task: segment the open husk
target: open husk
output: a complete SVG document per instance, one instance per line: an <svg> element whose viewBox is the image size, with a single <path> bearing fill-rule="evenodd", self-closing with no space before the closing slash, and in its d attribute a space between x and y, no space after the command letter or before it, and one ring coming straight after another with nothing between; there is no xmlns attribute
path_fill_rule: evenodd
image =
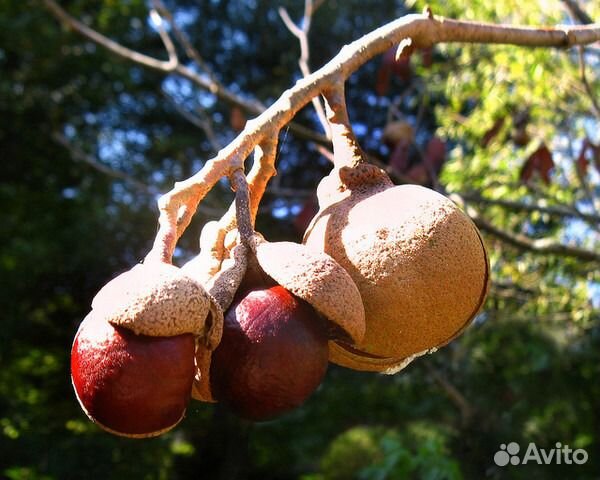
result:
<svg viewBox="0 0 600 480"><path fill-rule="evenodd" d="M321 316L341 329L353 343L360 343L365 333L364 309L358 289L346 271L330 256L322 252L312 251L303 245L290 242L274 242L258 241L256 247L256 255L259 263L264 272L293 294L310 304Z"/></svg>
<svg viewBox="0 0 600 480"><path fill-rule="evenodd" d="M251 255L255 255L259 267L278 284L284 287L294 295L310 304L323 319L328 322L335 336L351 344L361 341L365 332L364 308L358 289L348 274L338 263L325 253L312 251L303 245L290 242L267 242L258 235L254 236ZM198 348L196 355L198 373L191 396L197 400L214 402L210 387L210 369L211 355L207 349ZM219 289L230 292L233 285L239 286L239 272L247 266L240 257L239 262L225 263L224 277L214 281L211 293L218 297L226 297Z"/></svg>
<svg viewBox="0 0 600 480"><path fill-rule="evenodd" d="M331 362L360 370L397 371L414 357L448 343L471 322L483 304L489 284L488 258L481 236L472 221L449 199L431 190L415 185L393 186L380 170L381 181L362 183L351 174L354 169L344 167L325 178L319 188L320 210L307 230L304 241L311 248L328 253L349 273L360 291L365 308L366 332L363 341L349 348L338 342L331 345ZM361 163L360 168L368 172L374 166Z"/></svg>
<svg viewBox="0 0 600 480"><path fill-rule="evenodd" d="M100 290L92 301L92 309L94 314L113 324L127 328L137 334L166 337L189 333L196 335L210 348L215 348L221 338L223 318L221 309L201 285L174 266L166 263L152 263L137 265L113 279Z"/></svg>

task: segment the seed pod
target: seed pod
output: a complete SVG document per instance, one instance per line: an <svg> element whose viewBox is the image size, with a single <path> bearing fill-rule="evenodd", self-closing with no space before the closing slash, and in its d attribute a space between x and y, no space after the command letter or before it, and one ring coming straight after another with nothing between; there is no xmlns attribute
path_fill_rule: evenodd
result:
<svg viewBox="0 0 600 480"><path fill-rule="evenodd" d="M71 377L78 401L89 418L107 431L119 435L137 438L156 436L174 427L183 417L190 398L195 371L195 359L196 340L207 349L215 347L220 340L223 320L221 310L200 284L170 264L152 263L137 266L115 278L99 291L92 303L92 310L82 323L76 335L71 352Z"/></svg>
<svg viewBox="0 0 600 480"><path fill-rule="evenodd" d="M173 336L185 333L191 333L201 338L210 348L214 348L220 340L222 324L222 313L215 301L198 282L173 265L161 263L139 264L110 281L97 293L92 302L92 308L95 313L114 325L122 326L136 333L151 336Z"/></svg>
<svg viewBox="0 0 600 480"><path fill-rule="evenodd" d="M251 264L248 268L252 275L257 275L256 269L262 281L270 285L280 285L292 294L312 307L321 318L329 333L330 338L342 339L348 344L359 342L364 334L364 309L357 289L347 272L328 255L321 252L311 251L303 245L286 242L269 243L256 235L250 256ZM214 401L210 385L211 356L199 347L196 360L200 374L192 393L193 398L205 401ZM235 285L231 282L222 283L215 281L214 288L240 288L240 284ZM228 265L227 279L240 278L231 272L236 263ZM210 290L214 296L222 298L227 297L216 290ZM240 260L238 268L243 268L247 265ZM248 272L243 281L248 282Z"/></svg>
<svg viewBox="0 0 600 480"><path fill-rule="evenodd" d="M330 344L330 361L352 368L392 373L404 367L412 358L446 344L464 330L482 306L488 289L489 275L488 257L481 236L471 220L450 200L434 191L415 185L394 186L386 174L375 166L360 161L354 166L342 166L344 161L336 161L337 167L319 184L318 193L320 209L305 233L304 242L310 248L328 253L349 273L360 291L365 309L366 333L361 343L351 346L338 341Z"/></svg>

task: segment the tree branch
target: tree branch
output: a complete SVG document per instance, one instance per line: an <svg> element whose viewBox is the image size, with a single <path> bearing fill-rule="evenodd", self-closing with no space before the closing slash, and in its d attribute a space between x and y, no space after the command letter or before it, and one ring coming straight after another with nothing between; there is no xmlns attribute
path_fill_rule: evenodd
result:
<svg viewBox="0 0 600 480"><path fill-rule="evenodd" d="M216 84L219 83L212 69L204 60L196 48L191 43L187 36L177 25L170 10L168 10L161 0L153 0L153 5L156 10L167 19L175 36L180 44L182 45L188 58L193 61L208 74L212 82Z"/></svg>
<svg viewBox="0 0 600 480"><path fill-rule="evenodd" d="M578 53L580 76L581 82L583 83L586 93L591 102L596 118L600 120L600 105L592 88L587 78L586 72L586 68L584 52L584 48L580 45Z"/></svg>
<svg viewBox="0 0 600 480"><path fill-rule="evenodd" d="M440 373L436 367L434 367L431 361L426 360L423 363L430 376L442 389L459 410L461 415L461 421L463 426L469 424L475 413L475 409L461 392L444 376Z"/></svg>
<svg viewBox="0 0 600 480"><path fill-rule="evenodd" d="M461 193L460 196L467 201L491 205L496 205L514 211L537 212L557 217L568 218L578 218L594 225L600 223L600 216L595 214L588 214L581 212L575 208L571 208L564 206L544 206L536 203L532 204L508 200L487 198L478 193Z"/></svg>
<svg viewBox="0 0 600 480"><path fill-rule="evenodd" d="M83 162L107 176L124 181L140 191L154 196L160 194L160 193L157 189L142 182L121 171L113 169L99 162L92 156L86 153L78 147L73 144L62 134L58 132L53 132L51 136L54 141L68 150L74 160Z"/></svg>
<svg viewBox="0 0 600 480"><path fill-rule="evenodd" d="M563 0L563 2L566 6L572 16L578 21L583 24L590 24L594 23L592 18L581 8L577 0Z"/></svg>
<svg viewBox="0 0 600 480"><path fill-rule="evenodd" d="M478 228L496 237L502 241L519 249L543 255L554 255L574 258L588 262L600 262L600 253L575 246L571 246L558 243L550 239L532 239L521 234L509 232L497 227L482 217L482 215L475 209L466 204L464 200L460 195L454 193L449 195L450 199L461 206L471 218Z"/></svg>
<svg viewBox="0 0 600 480"><path fill-rule="evenodd" d="M158 22L157 28L160 36L169 54L169 61L163 61L127 48L92 29L69 15L53 0L43 0L44 4L53 14L57 18L63 23L79 33L112 52L124 58L139 64L158 70L165 72L171 72L175 70L179 64L173 45L161 22Z"/></svg>
<svg viewBox="0 0 600 480"><path fill-rule="evenodd" d="M165 62L135 51L123 46L88 27L71 16L53 0L43 0L44 4L61 23L119 56L125 59L165 73L176 73L189 80L198 87L210 92L220 99L231 105L235 105L250 115L258 115L265 110L265 106L257 100L249 101L233 93L215 79L205 62L201 63L200 67L207 71L207 76L202 76L190 68L180 63ZM291 121L289 128L297 137L323 145L329 145L330 143L326 136L317 133L308 128ZM187 54L194 56L193 60L198 61L197 57L186 48L186 44L183 44Z"/></svg>
<svg viewBox="0 0 600 480"><path fill-rule="evenodd" d="M291 19L286 9L281 6L278 10L279 14L287 28L299 41L301 51L298 63L301 71L304 77L309 76L311 72L309 67L310 49L308 40L308 36L312 19L312 15L315 10L312 0L305 0L304 16L302 22L302 28L297 27ZM319 97L313 97L312 103L320 123L324 130L328 139L331 139L331 133L329 124L327 121L323 105Z"/></svg>
<svg viewBox="0 0 600 480"><path fill-rule="evenodd" d="M403 17L379 28L343 48L331 61L315 72L297 82L294 86L283 93L278 100L256 118L247 122L244 130L197 173L185 181L176 183L174 188L159 200L159 229L150 255L169 262L178 239L188 226L195 211L204 197L221 178L244 166L244 161L255 147L277 137L280 129L291 121L298 111L319 94L342 85L351 74L372 58L409 37L416 48L443 42L486 43L500 43L534 47L567 47L587 44L600 40L600 25L546 27L542 28L520 27L434 18L430 11L423 15L416 14ZM235 96L180 64L173 66L144 55L133 52L111 41L68 16L53 0L43 0L47 7L63 22L71 25L81 33L116 53L154 68L165 70L167 64L171 70L214 92L218 96L236 104L241 103ZM582 259L598 261L600 255L585 250L549 244L543 241L504 235L504 239L522 247L545 252L571 255ZM253 103L251 108L260 109ZM490 230L495 227L485 224ZM249 106L245 101L242 108Z"/></svg>
<svg viewBox="0 0 600 480"><path fill-rule="evenodd" d="M101 163L91 155L88 154L73 144L62 134L58 132L52 132L52 139L58 144L64 147L70 154L73 160L85 163L106 176L124 181L139 191L154 197L161 194L160 190L152 186L138 180L124 172L111 168ZM210 217L217 217L221 214L221 210L207 205L200 205L198 210L202 213Z"/></svg>

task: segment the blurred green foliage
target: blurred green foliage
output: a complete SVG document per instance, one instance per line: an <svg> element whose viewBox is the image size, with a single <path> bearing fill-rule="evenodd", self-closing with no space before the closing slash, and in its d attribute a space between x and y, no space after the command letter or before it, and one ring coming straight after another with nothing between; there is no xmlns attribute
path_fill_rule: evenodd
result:
<svg viewBox="0 0 600 480"><path fill-rule="evenodd" d="M52 479L345 479L598 478L600 443L600 280L596 263L520 250L487 235L494 281L486 308L467 332L449 346L390 377L330 367L326 381L302 408L273 422L252 425L235 419L220 406L192 402L182 425L160 438L142 441L116 438L98 429L84 416L73 394L69 377L69 350L74 333L99 286L145 256L157 228L154 191L100 173L54 140L57 133L97 161L161 192L199 169L215 153L209 137L180 114L180 108L210 118L219 144L226 145L235 135L229 122L232 107L181 78L162 75L122 60L60 25L38 1L0 0L0 202L3 207L0 234L0 310L0 477L15 480ZM373 91L380 59L368 63L351 77L348 86L349 111L363 147L384 160L390 153L379 140L392 102L408 122L418 126L417 137L440 136L450 151L440 179L448 191L491 199L473 203L485 218L506 231L599 250L598 226L575 217L511 208L492 202L496 199L592 212L600 197L599 176L591 164L585 178L578 177L574 160L585 136L598 143L598 121L581 80L577 50L529 49L506 46L448 44L435 46L430 67L415 56L411 80L394 79L387 95L379 98ZM294 19L302 15L301 1L165 1L220 81L237 94L269 104L298 78L298 44L277 16L277 6L286 6ZM297 191L292 195L266 194L257 225L269 239L301 239L293 221L329 165L312 144L283 131L278 160L278 186ZM311 32L311 66L316 69L352 40L424 3L327 0L316 13ZM74 16L128 47L165 59L161 41L149 22L146 1L70 1L60 3ZM436 14L463 19L548 26L570 20L563 3L557 0L534 2L434 1L427 2ZM501 444L513 441L552 449L556 441L589 451L586 465L497 467L492 459ZM177 262L194 254L201 225L227 207L232 195L225 183L210 193L179 246ZM551 183L522 184L518 173L530 153L542 141L550 147L555 161ZM599 54L591 49L584 56L591 89L600 99ZM515 114L528 111L527 133L532 139L522 147L511 140ZM507 119L495 137L484 146L481 140L499 117ZM318 131L320 126L308 108L296 120ZM592 18L600 18L598 2L579 2Z"/></svg>

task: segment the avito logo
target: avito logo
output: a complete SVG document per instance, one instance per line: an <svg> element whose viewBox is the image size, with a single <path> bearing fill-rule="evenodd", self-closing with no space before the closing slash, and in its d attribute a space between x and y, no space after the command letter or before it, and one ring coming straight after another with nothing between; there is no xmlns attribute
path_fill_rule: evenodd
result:
<svg viewBox="0 0 600 480"><path fill-rule="evenodd" d="M588 459L588 454L586 450L582 449L572 449L567 445L563 445L559 442L555 443L555 448L549 449L538 448L535 443L529 443L527 448L523 456L518 456L521 449L520 445L514 441L507 444L501 444L499 449L494 456L494 462L499 466L503 467L510 464L516 466L516 465L532 463L543 464L574 464L578 465L585 464Z"/></svg>

